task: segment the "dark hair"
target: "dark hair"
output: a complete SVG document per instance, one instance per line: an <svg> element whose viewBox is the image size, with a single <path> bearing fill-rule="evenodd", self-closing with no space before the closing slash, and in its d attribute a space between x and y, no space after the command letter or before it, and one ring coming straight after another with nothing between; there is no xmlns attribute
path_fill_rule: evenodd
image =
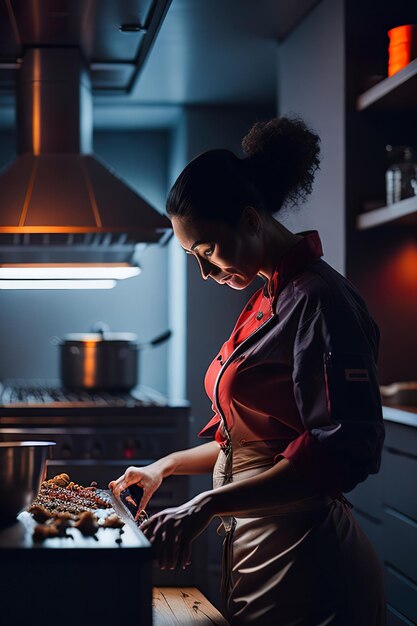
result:
<svg viewBox="0 0 417 626"><path fill-rule="evenodd" d="M220 220L233 224L237 222L244 207L249 205L272 214L277 213L284 205L292 206L304 201L311 192L315 173L319 166L320 138L299 118L280 117L266 122L255 123L242 141L242 147L247 156L239 159L232 151L222 149L210 150L199 155L187 165L174 184L167 198L167 212L169 216L188 218L197 216L205 219Z"/></svg>

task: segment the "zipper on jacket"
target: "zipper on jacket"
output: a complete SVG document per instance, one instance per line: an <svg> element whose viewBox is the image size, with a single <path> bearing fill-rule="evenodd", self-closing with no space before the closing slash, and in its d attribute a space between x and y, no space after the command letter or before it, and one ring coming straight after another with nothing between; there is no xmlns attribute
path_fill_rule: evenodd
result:
<svg viewBox="0 0 417 626"><path fill-rule="evenodd" d="M249 340L253 338L272 321L276 319L276 313L272 313L272 316L263 324L237 346L232 353L224 363L217 376L214 387L214 396L216 408L222 419L223 427L226 435L227 443L226 448L224 450L229 463L225 463L230 466L225 474L225 484L231 481L232 476L231 473L232 469L230 460L231 448L231 437L227 425L227 420L221 407L218 392L220 379L231 362L245 347Z"/></svg>

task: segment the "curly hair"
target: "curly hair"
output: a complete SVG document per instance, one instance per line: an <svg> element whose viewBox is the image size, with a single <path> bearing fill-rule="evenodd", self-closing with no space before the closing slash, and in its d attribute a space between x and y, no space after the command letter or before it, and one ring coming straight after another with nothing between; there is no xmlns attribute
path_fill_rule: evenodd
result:
<svg viewBox="0 0 417 626"><path fill-rule="evenodd" d="M271 212L275 213L283 205L294 205L305 202L312 189L315 173L319 167L320 139L318 135L308 129L304 121L296 117L290 117L272 118L269 122L256 122L242 141L242 147L247 156L246 160L247 166L255 184L262 192L268 202Z"/></svg>
<svg viewBox="0 0 417 626"><path fill-rule="evenodd" d="M230 151L221 149L210 150L199 155L189 163L177 179L168 196L167 203L167 215L185 218L199 217L222 220L232 224L237 223L243 209L249 205L272 214L277 213L284 205L293 206L305 201L311 192L315 173L319 166L320 138L299 118L280 117L254 124L242 141L242 148L247 156L240 158Z"/></svg>

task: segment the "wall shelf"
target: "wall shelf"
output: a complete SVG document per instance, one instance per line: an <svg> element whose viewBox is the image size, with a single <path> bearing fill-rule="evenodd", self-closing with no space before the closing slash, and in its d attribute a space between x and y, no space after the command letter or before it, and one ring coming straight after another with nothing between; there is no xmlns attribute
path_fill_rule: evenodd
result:
<svg viewBox="0 0 417 626"><path fill-rule="evenodd" d="M417 108L417 59L414 59L404 68L392 76L381 81L360 95L357 99L357 110L362 111L368 109L393 110L398 110L413 109Z"/></svg>
<svg viewBox="0 0 417 626"><path fill-rule="evenodd" d="M413 196L402 201L361 214L357 216L356 225L358 230L363 230L375 227L379 225L401 219L401 218L410 217L410 221L417 223L417 196Z"/></svg>

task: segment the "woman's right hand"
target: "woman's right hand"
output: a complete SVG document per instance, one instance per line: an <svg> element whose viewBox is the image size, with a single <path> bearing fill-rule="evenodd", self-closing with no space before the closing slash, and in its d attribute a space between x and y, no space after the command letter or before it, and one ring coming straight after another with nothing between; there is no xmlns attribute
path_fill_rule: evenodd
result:
<svg viewBox="0 0 417 626"><path fill-rule="evenodd" d="M109 483L109 487L117 497L131 485L136 484L143 490L143 495L136 516L138 518L141 512L148 504L152 496L160 486L164 478L174 474L183 475L188 475L213 472L212 471L219 454L219 447L216 441L212 441L205 444L200 445L190 449L174 452L153 462L149 465L142 467L128 467L124 474L115 480Z"/></svg>
<svg viewBox="0 0 417 626"><path fill-rule="evenodd" d="M130 486L134 484L138 485L143 491L143 495L139 504L136 517L139 517L140 513L145 509L152 496L161 485L163 478L163 473L156 462L144 467L136 467L134 466L128 467L124 474L115 480L109 483L109 487L117 497L121 495L119 494Z"/></svg>

